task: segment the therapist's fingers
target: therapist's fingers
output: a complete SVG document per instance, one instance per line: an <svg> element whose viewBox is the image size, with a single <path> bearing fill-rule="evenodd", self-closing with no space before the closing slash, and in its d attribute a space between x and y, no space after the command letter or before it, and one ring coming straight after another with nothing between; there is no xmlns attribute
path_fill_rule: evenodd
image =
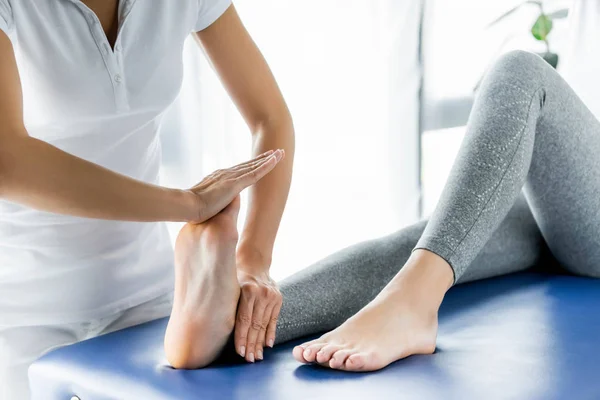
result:
<svg viewBox="0 0 600 400"><path fill-rule="evenodd" d="M236 171L231 171L219 170L207 177L204 182L190 190L195 196L193 203L187 202L186 204L194 206L189 212L191 216L187 220L194 223L201 223L211 218L225 208L241 191L255 183L271 171L283 157L283 151L276 151L268 156L264 157L256 162L247 166L243 167Z"/></svg>
<svg viewBox="0 0 600 400"><path fill-rule="evenodd" d="M271 171L284 157L284 153L281 149L246 165L223 170L217 170L207 177L199 184L194 189L209 190L219 187L227 191L233 191L237 194L246 188L256 183Z"/></svg>
<svg viewBox="0 0 600 400"><path fill-rule="evenodd" d="M246 357L247 353L247 341L248 333L250 328L255 299L255 297L247 295L242 292L237 312L234 336L234 343L237 353L242 357Z"/></svg>
<svg viewBox="0 0 600 400"><path fill-rule="evenodd" d="M269 325L269 321L270 321L274 306L275 306L274 302L270 302L265 308L264 315L263 313L262 323L259 330L256 343L256 350L255 354L257 360L263 360L264 349L266 341L266 336L267 328Z"/></svg>
<svg viewBox="0 0 600 400"><path fill-rule="evenodd" d="M248 167L257 167L276 151L270 150L252 159L229 168L216 170L207 176L199 183L191 189L201 189L209 186L216 181L224 179L235 179L244 173L248 172Z"/></svg>
<svg viewBox="0 0 600 400"><path fill-rule="evenodd" d="M256 183L275 168L275 167L284 157L284 153L282 150L278 150L271 155L261 160L258 164L251 167L246 167L235 172L239 174L235 179L240 191Z"/></svg>
<svg viewBox="0 0 600 400"><path fill-rule="evenodd" d="M230 168L228 168L232 171L236 171L242 168L253 165L259 162L265 158L271 155L276 151L272 150L269 150L269 151L262 154L258 156L253 159L247 161L236 165Z"/></svg>
<svg viewBox="0 0 600 400"><path fill-rule="evenodd" d="M281 298L277 300L279 301L274 305L269 322L266 333L266 345L272 348L274 344L276 336L276 330L277 324L281 310L282 304Z"/></svg>
<svg viewBox="0 0 600 400"><path fill-rule="evenodd" d="M261 168L265 164L272 164L276 165L280 159L279 153L275 153L270 156L259 160L244 166L239 167L234 170L230 171L230 177L227 179L238 180L243 176L253 172Z"/></svg>
<svg viewBox="0 0 600 400"><path fill-rule="evenodd" d="M268 304L260 299L256 303L255 301L249 332L248 330L247 343L246 360L249 362L253 362L257 359L256 346L258 342L259 333L263 330L263 325L266 330L266 325L264 325L264 317L265 309Z"/></svg>

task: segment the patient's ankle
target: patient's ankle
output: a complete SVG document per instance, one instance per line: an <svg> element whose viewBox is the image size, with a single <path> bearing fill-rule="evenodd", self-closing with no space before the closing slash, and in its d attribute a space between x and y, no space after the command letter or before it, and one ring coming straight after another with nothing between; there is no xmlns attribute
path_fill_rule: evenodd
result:
<svg viewBox="0 0 600 400"><path fill-rule="evenodd" d="M454 281L454 276L452 268L444 259L429 251L421 249L417 249L411 255L409 259L401 270L394 278L386 288L386 290L396 291L403 294L409 293L412 297L417 298L428 304L439 307L447 290L451 287Z"/></svg>

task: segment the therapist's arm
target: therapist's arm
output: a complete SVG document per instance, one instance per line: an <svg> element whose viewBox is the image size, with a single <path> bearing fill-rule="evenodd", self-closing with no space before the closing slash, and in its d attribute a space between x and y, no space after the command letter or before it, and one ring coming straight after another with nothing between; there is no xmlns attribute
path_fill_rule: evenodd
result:
<svg viewBox="0 0 600 400"><path fill-rule="evenodd" d="M187 221L200 222L209 218L221 210L244 188L258 180L272 169L277 162L273 157L265 157L240 169L223 170L213 176L209 182L205 181L190 190L171 189L145 183L114 172L65 152L45 142L29 136L24 125L23 116L23 101L20 79L12 45L6 34L0 30L0 198L45 211L83 217L116 220L139 221Z"/></svg>
<svg viewBox="0 0 600 400"><path fill-rule="evenodd" d="M255 155L271 148L285 149L285 158L274 171L250 189L248 209L245 226L241 234L237 254L238 277L242 289L235 334L236 348L249 362L254 357L261 354L263 345L269 345L275 337L275 327L281 304L281 295L268 273L271 263L273 246L287 198L291 182L294 153L294 130L291 115L275 80L264 58L243 25L233 4L217 21L196 36L224 85L249 127L253 138L253 151Z"/></svg>

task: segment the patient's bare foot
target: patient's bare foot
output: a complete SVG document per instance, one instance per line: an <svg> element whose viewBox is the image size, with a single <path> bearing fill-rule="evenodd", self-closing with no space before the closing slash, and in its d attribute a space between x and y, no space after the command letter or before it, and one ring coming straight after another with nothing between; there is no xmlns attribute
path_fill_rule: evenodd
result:
<svg viewBox="0 0 600 400"><path fill-rule="evenodd" d="M329 368L351 371L372 371L380 369L397 360L416 354L432 354L435 349L438 322L437 315L443 296L453 281L453 274L448 264L435 254L422 250L416 250L402 270L373 301L339 327L317 339L294 348L293 354L298 361L306 363L318 363Z"/></svg>
<svg viewBox="0 0 600 400"><path fill-rule="evenodd" d="M234 327L236 312L240 291L236 273L235 252L238 239L237 224L240 203L239 195L228 207L205 223L196 225L188 224L181 229L175 245L175 295L173 308L165 336L165 351L168 360L173 367L189 369L200 368L214 361L225 345Z"/></svg>

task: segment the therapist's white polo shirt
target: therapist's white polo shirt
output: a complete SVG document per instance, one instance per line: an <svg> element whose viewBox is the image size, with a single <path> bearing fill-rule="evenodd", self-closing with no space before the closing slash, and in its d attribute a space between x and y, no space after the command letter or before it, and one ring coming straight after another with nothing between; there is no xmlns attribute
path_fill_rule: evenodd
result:
<svg viewBox="0 0 600 400"><path fill-rule="evenodd" d="M15 51L23 87L25 124L29 134L70 153L136 179L157 184L161 154L158 131L163 113L178 95L182 80L182 53L184 41L190 33L209 27L230 5L231 0L121 0L119 7L119 33L113 51L95 14L79 0L0 0L0 29L10 36ZM173 290L173 253L165 224L104 221L66 216L37 211L14 203L0 201L0 325L20 325L83 321L102 317L139 304Z"/></svg>

